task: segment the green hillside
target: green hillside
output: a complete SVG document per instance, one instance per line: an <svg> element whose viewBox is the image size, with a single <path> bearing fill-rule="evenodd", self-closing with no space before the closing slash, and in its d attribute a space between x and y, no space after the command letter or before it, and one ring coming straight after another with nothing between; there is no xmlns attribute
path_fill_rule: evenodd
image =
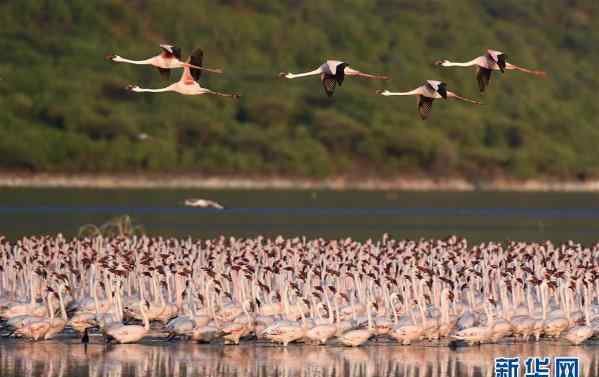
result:
<svg viewBox="0 0 599 377"><path fill-rule="evenodd" d="M599 177L599 102L595 96L599 87L599 2L592 0L452 0L347 0L342 2L290 0L162 0L21 0L0 2L0 40L4 57L0 62L0 170L47 172L182 172L322 176L338 174L465 176L470 178L508 176L520 178L540 177L581 178ZM185 55L198 46L205 50L205 66L225 68L225 75L206 75L201 85L212 89L243 94L238 102L222 98L128 93L123 89L129 82L152 88L167 86L154 67L109 63L103 56L113 52L132 59L148 58L158 52L158 43L178 43ZM441 57L463 62L480 55L487 47L505 51L513 63L549 72L546 80L516 72L494 74L489 91L482 96L485 106L477 107L465 103L436 101L429 121L419 120L414 97L382 97L374 95L375 89L411 90L427 79L443 79L455 92L475 98L479 97L473 69L440 69L431 63ZM291 81L276 78L280 71L301 72L314 69L327 58L343 59L359 70L392 76L388 83L348 79L331 100L325 96L317 77ZM149 134L149 139L139 140L139 133Z"/></svg>

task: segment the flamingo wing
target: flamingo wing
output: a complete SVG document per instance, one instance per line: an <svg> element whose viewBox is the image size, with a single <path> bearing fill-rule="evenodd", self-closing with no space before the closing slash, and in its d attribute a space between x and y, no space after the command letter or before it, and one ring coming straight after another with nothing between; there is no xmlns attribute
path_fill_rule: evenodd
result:
<svg viewBox="0 0 599 377"><path fill-rule="evenodd" d="M190 57L190 64L200 67L202 66L203 62L203 56L204 54L202 48L197 48ZM192 68L191 69L191 74L193 77L195 81L200 81L199 80L201 76L202 72L200 69Z"/></svg>
<svg viewBox="0 0 599 377"><path fill-rule="evenodd" d="M504 54L500 54L497 59L497 63L502 73L506 72L505 71L507 60L507 56Z"/></svg>
<svg viewBox="0 0 599 377"><path fill-rule="evenodd" d="M334 93L337 81L336 80L335 76L330 74L322 74L321 77L323 87L328 97L332 97Z"/></svg>
<svg viewBox="0 0 599 377"><path fill-rule="evenodd" d="M422 95L418 95L418 109L420 116L422 120L426 120L428 117L430 113L434 99L430 97L427 97Z"/></svg>
<svg viewBox="0 0 599 377"><path fill-rule="evenodd" d="M477 66L476 76L478 83L480 92L484 92L486 88L489 84L491 76L491 70L483 67Z"/></svg>
<svg viewBox="0 0 599 377"><path fill-rule="evenodd" d="M181 60L181 48L173 46L172 48L172 52L175 57L179 60Z"/></svg>
<svg viewBox="0 0 599 377"><path fill-rule="evenodd" d="M340 87L341 87L345 77L345 69L348 65L349 64L344 62L342 63L341 63L336 66L335 74L335 78Z"/></svg>
<svg viewBox="0 0 599 377"><path fill-rule="evenodd" d="M181 50L180 48L173 45L161 44L160 46L163 51L164 56L165 58L169 58L173 57L173 56L179 60L181 60Z"/></svg>

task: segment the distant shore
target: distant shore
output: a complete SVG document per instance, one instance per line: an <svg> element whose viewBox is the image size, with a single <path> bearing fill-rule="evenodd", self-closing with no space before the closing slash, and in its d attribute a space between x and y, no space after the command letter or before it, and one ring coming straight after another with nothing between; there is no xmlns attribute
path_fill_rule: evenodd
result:
<svg viewBox="0 0 599 377"><path fill-rule="evenodd" d="M562 181L530 180L522 181L502 179L474 182L459 178L445 178L435 179L423 177L374 178L342 177L331 177L320 179L277 177L247 177L157 174L79 174L75 175L53 174L0 173L0 187L59 188L103 188L110 189L129 188L133 189L154 188L177 189L299 189L312 190L322 189L339 190L382 190L445 191L566 191L599 192L599 181Z"/></svg>

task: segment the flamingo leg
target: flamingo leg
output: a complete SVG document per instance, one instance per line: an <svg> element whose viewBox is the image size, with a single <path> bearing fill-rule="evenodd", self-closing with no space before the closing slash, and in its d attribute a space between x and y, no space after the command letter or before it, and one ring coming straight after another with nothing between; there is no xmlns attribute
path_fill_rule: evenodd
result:
<svg viewBox="0 0 599 377"><path fill-rule="evenodd" d="M535 75L536 76L542 77L546 77L546 73L545 71L537 70L532 70L518 66L515 65L510 63L506 63L506 69L509 70L513 70L522 72Z"/></svg>

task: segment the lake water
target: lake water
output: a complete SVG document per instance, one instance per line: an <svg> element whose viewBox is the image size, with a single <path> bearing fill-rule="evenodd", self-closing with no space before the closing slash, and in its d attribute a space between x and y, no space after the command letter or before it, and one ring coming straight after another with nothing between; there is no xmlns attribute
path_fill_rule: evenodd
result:
<svg viewBox="0 0 599 377"><path fill-rule="evenodd" d="M499 357L520 357L521 364L529 357L550 357L552 366L557 355L580 358L581 377L599 377L599 345L571 346L553 342L505 344L458 348L455 352L444 347L405 346L382 344L373 344L359 348L291 345L287 348L249 344L230 346L200 345L191 343L114 345L109 347L98 344L91 344L86 348L80 344L51 341L42 342L6 341L0 344L0 376L5 377L213 377L271 376L292 377L451 377L457 376L472 377L494 377L494 358Z"/></svg>
<svg viewBox="0 0 599 377"><path fill-rule="evenodd" d="M211 237L218 235L251 236L256 234L367 238L380 236L384 231L401 238L442 237L455 233L468 237L472 241L517 239L524 240L551 239L557 241L575 239L589 243L599 239L599 195L589 193L514 193L364 192L294 191L84 190L1 189L0 194L0 233L14 239L23 235L61 232L70 236L75 235L80 225L88 223L100 224L114 216L129 214L151 234L178 236ZM105 346L96 342L85 347L73 340L34 342L0 339L0 377L204 377L252 376L313 377L443 377L447 376L494 377L494 358L503 356L534 357L574 356L580 358L583 377L599 377L599 347L597 343L574 347L561 342L520 343L458 348L454 351L444 347L406 346L384 343L372 343L365 347L353 349L331 346L312 346L292 345L286 348L246 343L239 346L200 345L187 342L168 343L147 341L142 344ZM188 197L203 197L219 201L228 208L222 211L187 208L181 204Z"/></svg>
<svg viewBox="0 0 599 377"><path fill-rule="evenodd" d="M550 239L556 241L575 239L588 243L599 240L599 193L522 193L500 192L394 192L226 190L102 190L80 189L0 189L0 233L13 239L25 235L60 232L69 236L75 236L80 225L89 223L100 224L115 216L127 214L144 227L150 235L212 237L222 234L235 236L270 235L300 235L334 238L350 236L357 239L380 236L385 231L398 238L444 237L450 234L464 235L474 242L489 240L535 240ZM189 208L182 205L183 200L191 197L208 198L222 203L227 208L223 211Z"/></svg>

